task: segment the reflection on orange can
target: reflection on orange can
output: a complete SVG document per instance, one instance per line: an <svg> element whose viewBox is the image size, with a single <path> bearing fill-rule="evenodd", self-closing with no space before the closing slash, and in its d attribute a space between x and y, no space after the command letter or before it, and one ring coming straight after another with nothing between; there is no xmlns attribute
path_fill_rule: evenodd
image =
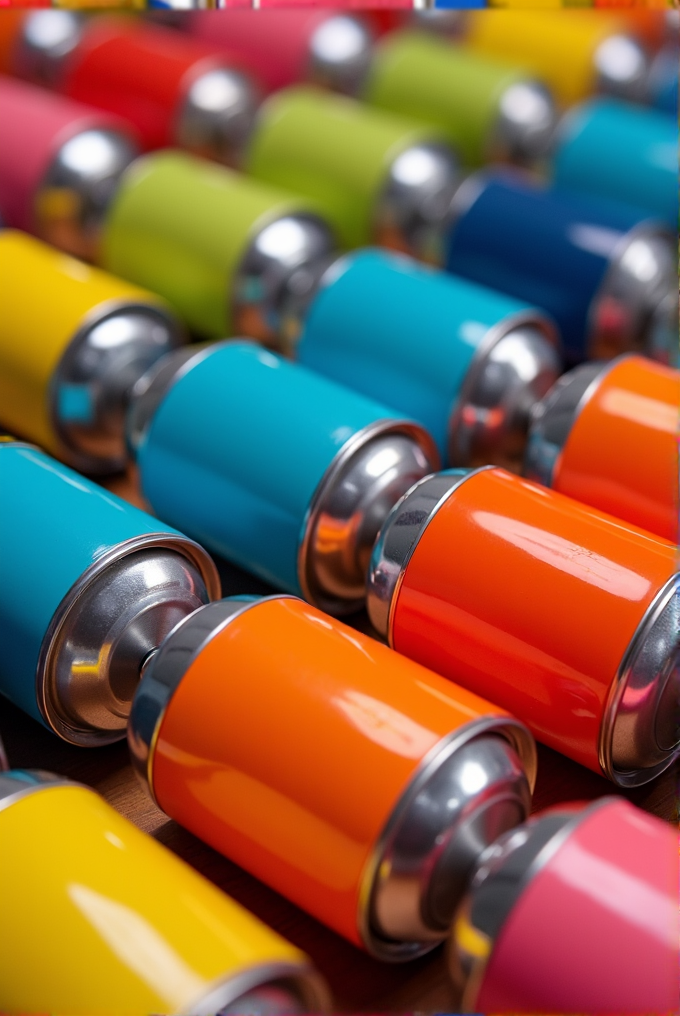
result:
<svg viewBox="0 0 680 1016"><path fill-rule="evenodd" d="M608 363L586 363L563 375L535 409L526 453L525 472L529 478L650 531L678 543L678 427L680 407L680 372L637 356L625 356Z"/></svg>
<svg viewBox="0 0 680 1016"><path fill-rule="evenodd" d="M680 582L674 544L496 467L472 471L454 470L430 476L411 488L388 516L374 550L369 575L368 608L374 625L398 651L502 705L526 723L538 739L625 787L647 782L669 766L678 754L677 703L680 690Z"/></svg>
<svg viewBox="0 0 680 1016"><path fill-rule="evenodd" d="M0 905L4 933L0 953L0 1012L7 1014L47 1013L74 1016L145 1016L150 1013L189 1013L193 1016L225 1016L229 1013L294 1014L324 1011L327 991L305 956L118 813L90 789L44 772L14 770L0 773Z"/></svg>
<svg viewBox="0 0 680 1016"><path fill-rule="evenodd" d="M198 610L169 636L146 669L134 701L129 730L130 745L139 770L160 807L188 829L341 934L379 958L396 961L418 956L445 938L455 906L481 848L521 821L529 808L535 768L535 746L526 728L502 711L298 599L281 595L265 598L232 597Z"/></svg>

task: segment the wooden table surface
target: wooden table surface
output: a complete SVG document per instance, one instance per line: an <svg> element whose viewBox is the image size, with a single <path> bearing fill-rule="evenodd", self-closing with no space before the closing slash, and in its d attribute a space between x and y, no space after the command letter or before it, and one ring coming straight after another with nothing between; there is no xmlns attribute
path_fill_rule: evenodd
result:
<svg viewBox="0 0 680 1016"><path fill-rule="evenodd" d="M373 960L204 844L157 809L143 790L130 767L125 742L99 749L81 749L64 743L6 701L0 699L0 736L4 740L10 765L17 768L42 768L73 778L98 790L117 810L169 848L306 953L326 978L332 991L336 1012L370 1012L455 1011L458 1002L446 974L444 948L439 948L419 960L403 965L388 965ZM640 807L670 821L677 821L677 771L669 771L652 784L624 794L604 779L539 744L538 778L534 798L535 811L565 801L590 800L609 794L621 794ZM224 562L219 562L224 596L239 592L259 593L271 591L262 583ZM140 505L133 478L119 478L107 484L108 488ZM368 619L359 615L355 620L357 627L366 629Z"/></svg>

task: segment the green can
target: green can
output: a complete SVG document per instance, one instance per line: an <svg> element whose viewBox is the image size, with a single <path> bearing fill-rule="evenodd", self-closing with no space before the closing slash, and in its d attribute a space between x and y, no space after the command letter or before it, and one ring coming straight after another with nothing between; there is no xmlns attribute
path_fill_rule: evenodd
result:
<svg viewBox="0 0 680 1016"><path fill-rule="evenodd" d="M342 244L349 248L376 243L437 260L431 251L459 180L458 161L440 130L414 120L372 109L356 100L303 86L284 89L270 97L260 110L246 158L246 168L254 177L314 198L336 230Z"/></svg>
<svg viewBox="0 0 680 1016"><path fill-rule="evenodd" d="M488 58L425 32L405 30L388 35L378 45L361 95L372 106L423 121L439 128L458 151L469 169L490 161L532 163L547 153L556 123L555 107L548 89L520 67Z"/></svg>
<svg viewBox="0 0 680 1016"><path fill-rule="evenodd" d="M337 247L333 233L312 202L264 185L241 174L179 152L163 151L136 160L124 175L109 210L102 240L102 264L110 271L162 295L195 333L212 339L242 333L276 344L290 279L309 262L331 255Z"/></svg>

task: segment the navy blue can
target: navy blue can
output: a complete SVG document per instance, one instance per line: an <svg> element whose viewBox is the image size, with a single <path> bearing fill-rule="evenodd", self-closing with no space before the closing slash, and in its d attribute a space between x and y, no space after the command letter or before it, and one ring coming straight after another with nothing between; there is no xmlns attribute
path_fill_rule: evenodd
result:
<svg viewBox="0 0 680 1016"><path fill-rule="evenodd" d="M643 352L667 362L677 341L677 268L672 236L664 223L653 218L637 207L539 184L521 172L498 169L471 175L460 187L455 198L454 217L448 240L446 267L450 272L506 293L543 309L556 321L561 334L566 360L572 364L587 358L608 358L629 351Z"/></svg>

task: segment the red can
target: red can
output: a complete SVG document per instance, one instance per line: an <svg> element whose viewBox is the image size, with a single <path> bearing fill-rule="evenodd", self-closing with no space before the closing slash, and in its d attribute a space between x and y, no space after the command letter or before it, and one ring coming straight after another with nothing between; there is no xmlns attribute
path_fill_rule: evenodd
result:
<svg viewBox="0 0 680 1016"><path fill-rule="evenodd" d="M463 1011L489 1012L626 1014L641 1013L672 1014L678 1009L678 864L677 835L672 827L621 799L604 798L587 807L573 805L540 814L498 840L481 857L467 895L453 921L450 969L463 991Z"/></svg>
<svg viewBox="0 0 680 1016"><path fill-rule="evenodd" d="M226 162L235 162L249 132L260 97L259 89L236 55L172 30L112 14L88 21L70 11L36 13L24 19L16 29L10 58L16 74L51 85L71 98L121 116L134 126L144 151L175 145L199 154Z"/></svg>
<svg viewBox="0 0 680 1016"><path fill-rule="evenodd" d="M529 478L677 543L678 539L678 424L680 408L680 371L638 356L625 356L606 363L585 363L562 376L534 410L526 454L525 473Z"/></svg>
<svg viewBox="0 0 680 1016"><path fill-rule="evenodd" d="M496 467L471 471L453 470L428 477L413 487L392 510L376 543L369 574L368 608L373 623L395 649L511 711L531 728L538 739L625 787L647 782L670 765L678 753L677 706L679 687L680 578L677 574L677 549L671 543Z"/></svg>

